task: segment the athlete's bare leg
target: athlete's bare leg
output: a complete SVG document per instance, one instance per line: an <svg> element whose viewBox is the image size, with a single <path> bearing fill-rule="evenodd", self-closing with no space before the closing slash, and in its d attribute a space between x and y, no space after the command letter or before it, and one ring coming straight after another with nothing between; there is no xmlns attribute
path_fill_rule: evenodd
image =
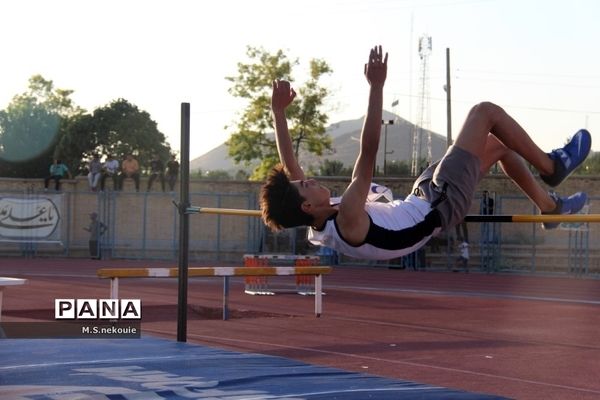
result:
<svg viewBox="0 0 600 400"><path fill-rule="evenodd" d="M505 147L515 152L535 167L541 174L548 175L554 172L554 162L548 155L537 146L522 127L500 107L492 103L482 102L471 109L461 130L456 140L455 145L476 155L483 161L486 157L488 134L492 133Z"/></svg>
<svg viewBox="0 0 600 400"><path fill-rule="evenodd" d="M481 163L481 168L482 174L486 174L494 164L499 161L502 168L506 175L510 177L515 183L536 205L542 213L552 212L556 206L555 202L546 190L541 186L539 182L530 171L522 157L512 150L507 147L492 134L488 134L485 149Z"/></svg>

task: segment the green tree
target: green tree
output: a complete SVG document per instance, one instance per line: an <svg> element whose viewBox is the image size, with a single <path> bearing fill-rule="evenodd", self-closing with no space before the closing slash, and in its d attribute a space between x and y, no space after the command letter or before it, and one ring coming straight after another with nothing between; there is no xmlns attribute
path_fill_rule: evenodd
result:
<svg viewBox="0 0 600 400"><path fill-rule="evenodd" d="M49 166L54 158L59 158L68 165L74 175L85 171L87 163L93 153L110 153L119 159L128 153L135 154L142 167L148 166L150 160L155 153L165 162L169 159L171 150L165 139L148 113L139 109L123 99L114 100L110 105L96 109L92 115L74 104L70 97L74 91L54 88L53 82L45 79L40 75L30 77L27 91L14 97L6 110L0 111L0 176L35 178L47 176Z"/></svg>
<svg viewBox="0 0 600 400"><path fill-rule="evenodd" d="M317 174L321 176L352 176L352 168L348 167L345 167L342 161L325 159L320 164Z"/></svg>
<svg viewBox="0 0 600 400"><path fill-rule="evenodd" d="M206 172L202 177L206 179L217 180L232 180L232 178L229 173L225 170L221 170L219 169L217 170L211 170Z"/></svg>
<svg viewBox="0 0 600 400"><path fill-rule="evenodd" d="M576 170L576 174L587 175L600 175L600 152L592 152L584 162L583 165Z"/></svg>
<svg viewBox="0 0 600 400"><path fill-rule="evenodd" d="M57 153L55 147L65 132L65 128L69 123L70 119L77 118L85 112L79 107L75 106L70 98L73 90L55 89L52 81L44 79L41 75L34 75L29 80L27 91L14 97L6 110L0 111L0 171L1 176L20 177L42 177L48 175L48 168L53 157L62 158L61 154Z"/></svg>
<svg viewBox="0 0 600 400"><path fill-rule="evenodd" d="M190 170L189 175L190 179L202 179L203 177L203 172L201 168L198 168L194 170Z"/></svg>
<svg viewBox="0 0 600 400"><path fill-rule="evenodd" d="M92 116L89 114L83 114L71 118L65 121L64 129L64 133L56 147L55 154L65 162L69 167L73 175L78 175L86 172L88 157L85 155L91 154L97 146L97 142L93 134L95 128Z"/></svg>
<svg viewBox="0 0 600 400"><path fill-rule="evenodd" d="M172 152L164 134L159 131L156 123L146 111L141 110L136 106L123 99L117 99L106 106L98 108L90 115L86 115L73 119L67 128L67 132L58 145L58 151L63 154L68 154L78 158L77 167L78 171L84 171L87 163L93 153L105 154L109 153L118 159L122 159L129 153L134 154L143 170L149 168L149 163L155 153L166 164Z"/></svg>
<svg viewBox="0 0 600 400"><path fill-rule="evenodd" d="M409 161L403 160L393 160L387 162L386 167L388 176L411 176L411 166Z"/></svg>
<svg viewBox="0 0 600 400"><path fill-rule="evenodd" d="M246 171L242 169L239 169L235 174L234 179L237 180L242 181L247 180L250 178L250 174Z"/></svg>
<svg viewBox="0 0 600 400"><path fill-rule="evenodd" d="M273 135L270 108L272 81L278 79L293 81L292 74L293 67L299 65L298 60L289 60L281 49L274 54L268 53L265 49L248 46L246 53L250 63L238 63L238 76L225 78L234 84L229 90L231 95L250 101L236 124L235 129L227 143L229 155L238 163L249 165L254 160L261 160L250 178L259 180L264 178L268 172L279 160ZM332 72L325 60L313 59L309 63L309 80L302 86L295 85L298 97L288 108L286 114L290 124L290 133L297 158L301 149L320 156L327 150L331 149L331 139L325 132L325 125L328 119L327 115L320 110L329 91L318 83L323 75Z"/></svg>

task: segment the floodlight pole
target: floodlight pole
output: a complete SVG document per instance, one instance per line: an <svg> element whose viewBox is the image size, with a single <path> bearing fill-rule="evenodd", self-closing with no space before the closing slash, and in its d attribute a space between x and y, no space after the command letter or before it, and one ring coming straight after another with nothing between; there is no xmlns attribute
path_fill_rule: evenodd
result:
<svg viewBox="0 0 600 400"><path fill-rule="evenodd" d="M446 91L447 125L447 147L450 147L452 144L452 130L451 107L451 87L450 64L450 49L446 47L446 83L445 87Z"/></svg>
<svg viewBox="0 0 600 400"><path fill-rule="evenodd" d="M180 197L178 206L180 223L179 232L178 276L178 302L177 325L177 341L182 342L187 342L187 303L188 281L189 228L189 215L186 210L190 207L189 184L190 120L190 103L181 103L181 152L180 157L181 161L180 172Z"/></svg>
<svg viewBox="0 0 600 400"><path fill-rule="evenodd" d="M394 124L394 120L382 120L382 125L384 125L384 153L383 168L383 172L384 176L387 176L387 156L388 154L392 154L394 152L393 150L389 152L387 150L387 129L388 125L392 125Z"/></svg>

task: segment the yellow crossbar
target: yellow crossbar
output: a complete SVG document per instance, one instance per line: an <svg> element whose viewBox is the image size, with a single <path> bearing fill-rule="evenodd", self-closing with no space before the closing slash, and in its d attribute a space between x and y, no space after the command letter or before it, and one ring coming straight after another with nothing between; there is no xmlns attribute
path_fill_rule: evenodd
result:
<svg viewBox="0 0 600 400"><path fill-rule="evenodd" d="M549 215L527 215L468 215L465 219L466 222L490 222L513 223L531 223L548 222L563 223L561 222L570 223L595 223L600 222L600 214L571 214Z"/></svg>
<svg viewBox="0 0 600 400"><path fill-rule="evenodd" d="M600 222L600 214L575 214L545 215L531 215L527 214L521 215L482 215L472 214L465 217L465 222L506 222L521 223L554 222L589 223L595 223ZM261 217L261 210L255 210L222 208L200 207L190 207L188 210L193 213L240 216Z"/></svg>
<svg viewBox="0 0 600 400"><path fill-rule="evenodd" d="M242 216L259 217L262 215L260 210L235 209L225 208L198 207L191 207L187 210L193 213L210 214L225 215Z"/></svg>

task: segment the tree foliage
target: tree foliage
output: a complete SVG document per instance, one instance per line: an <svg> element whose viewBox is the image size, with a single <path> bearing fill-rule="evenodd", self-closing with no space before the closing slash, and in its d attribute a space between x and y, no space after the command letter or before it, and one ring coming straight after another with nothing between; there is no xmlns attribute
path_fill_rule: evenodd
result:
<svg viewBox="0 0 600 400"><path fill-rule="evenodd" d="M273 54L268 53L265 49L248 46L246 53L250 63L238 63L238 76L225 78L233 84L229 91L231 95L248 100L248 104L237 123L235 129L227 143L229 155L238 163L248 165L254 160L260 159L260 163L252 175L251 179L263 179L271 168L279 161L274 137L270 109L270 100L273 79L285 79L293 82L292 73L293 67L299 65L298 60L291 60L280 50ZM295 153L298 158L301 149L317 155L322 155L325 151L331 149L331 138L324 132L328 117L321 109L329 91L320 85L319 80L323 75L332 72L325 60L313 59L309 63L309 78L303 86L294 85L299 97L288 107L286 112Z"/></svg>
<svg viewBox="0 0 600 400"><path fill-rule="evenodd" d="M592 152L584 162L582 166L576 170L575 174L588 175L600 175L600 152Z"/></svg>
<svg viewBox="0 0 600 400"><path fill-rule="evenodd" d="M229 173L225 170L218 169L216 170L207 171L205 175L201 177L204 178L214 180L231 180L233 179Z"/></svg>
<svg viewBox="0 0 600 400"><path fill-rule="evenodd" d="M171 150L163 133L158 130L156 122L152 120L149 114L124 99L117 99L106 106L98 108L90 115L86 115L73 120L58 146L58 151L66 154L73 153L79 156L78 169L82 171L93 153L109 154L118 159L122 159L129 153L134 154L143 169L149 166L150 161L156 154L165 164L170 157Z"/></svg>
<svg viewBox="0 0 600 400"><path fill-rule="evenodd" d="M44 79L40 74L30 77L27 89L23 94L16 95L5 110L0 111L0 176L9 177L40 178L48 175L48 170L53 158L61 159L70 169L73 175L85 173L87 163L93 153L111 154L120 159L128 153L135 154L142 167L147 166L155 153L165 162L169 159L171 150L164 135L157 129L157 124L151 119L149 114L123 99L119 99L106 106L98 108L91 114L74 104L70 97L74 91L55 88L52 81Z"/></svg>
<svg viewBox="0 0 600 400"><path fill-rule="evenodd" d="M69 118L76 118L83 114L84 110L74 105L70 97L73 91L54 88L53 82L45 79L39 75L35 75L30 78L27 91L14 97L6 110L0 111L0 170L2 176L15 177L41 177L47 175L49 165L53 157L60 157L55 151L55 147L63 134Z"/></svg>
<svg viewBox="0 0 600 400"><path fill-rule="evenodd" d="M386 163L387 176L396 176L398 177L411 176L411 166L409 161L405 160L391 160ZM426 165L426 161L424 160L418 165ZM383 170L379 171L384 175L383 174Z"/></svg>
<svg viewBox="0 0 600 400"><path fill-rule="evenodd" d="M336 160L324 159L320 164L318 170L314 171L313 170L313 174L323 176L352 176L352 167L346 167L342 161Z"/></svg>

